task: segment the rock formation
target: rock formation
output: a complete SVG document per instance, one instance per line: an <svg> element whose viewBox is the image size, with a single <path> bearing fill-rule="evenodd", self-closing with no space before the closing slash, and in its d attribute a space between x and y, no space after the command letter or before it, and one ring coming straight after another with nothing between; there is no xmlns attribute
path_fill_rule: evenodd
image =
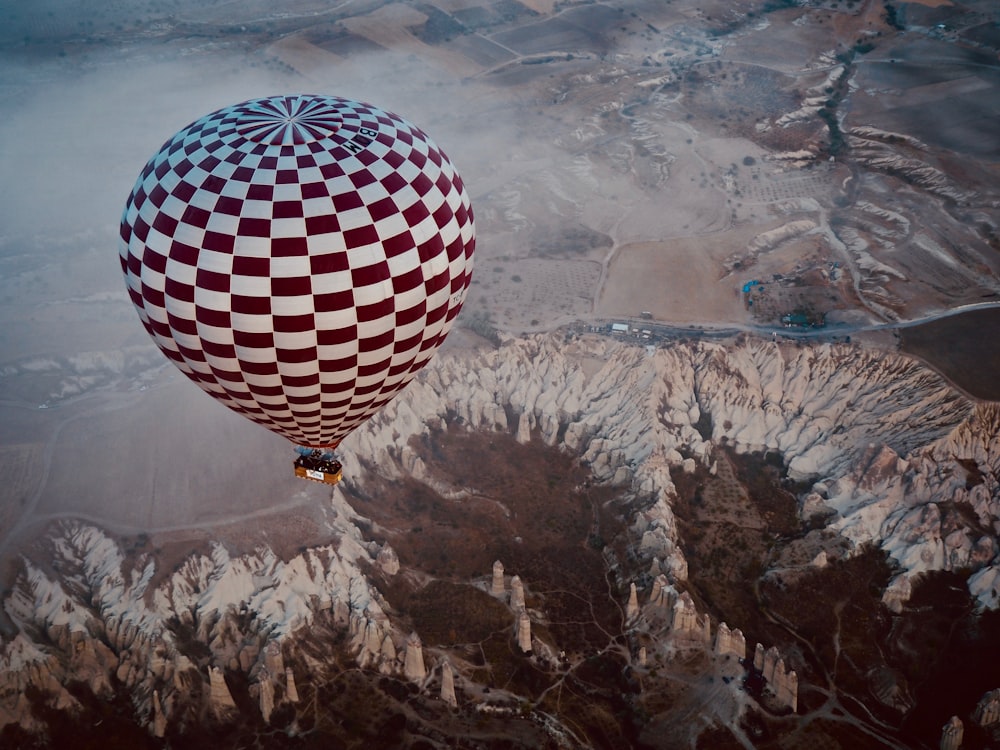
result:
<svg viewBox="0 0 1000 750"><path fill-rule="evenodd" d="M943 172L922 159L907 157L897 149L887 144L886 136L894 136L895 134L864 127L849 129L849 141L853 159L864 165L899 177L929 192L959 203L968 201L975 196L975 192L964 190L958 186Z"/></svg>
<svg viewBox="0 0 1000 750"><path fill-rule="evenodd" d="M390 635L387 633L383 640L380 651L384 664L392 664L396 662L397 656L397 650L393 641Z"/></svg>
<svg viewBox="0 0 1000 750"><path fill-rule="evenodd" d="M393 576L397 574L400 568L399 560L394 550L388 544L384 544L376 556L376 560L379 567L386 575Z"/></svg>
<svg viewBox="0 0 1000 750"><path fill-rule="evenodd" d="M964 733L964 726L961 720L956 716L952 716L950 720L943 726L940 741L940 750L959 750L962 744Z"/></svg>
<svg viewBox="0 0 1000 750"><path fill-rule="evenodd" d="M626 606L625 615L627 621L631 621L638 615L639 611L637 592L635 582L630 583L629 598Z"/></svg>
<svg viewBox="0 0 1000 750"><path fill-rule="evenodd" d="M793 713L797 712L798 677L794 670L786 670L783 659L779 659L773 674L773 681L769 684L778 704L789 707Z"/></svg>
<svg viewBox="0 0 1000 750"><path fill-rule="evenodd" d="M441 699L449 705L453 707L457 707L457 701L454 686L454 675L453 670L449 661L446 659L442 662L441 671Z"/></svg>
<svg viewBox="0 0 1000 750"><path fill-rule="evenodd" d="M515 611L525 608L525 597L523 584L519 576L516 575L511 578L510 585L511 583L510 604L511 608Z"/></svg>
<svg viewBox="0 0 1000 750"><path fill-rule="evenodd" d="M365 653L374 656L381 655L384 640L385 620L381 618L370 617L366 616L363 627L363 649Z"/></svg>
<svg viewBox="0 0 1000 750"><path fill-rule="evenodd" d="M299 697L295 680L294 674L290 666L286 666L285 671L285 699L290 703L295 704L299 702Z"/></svg>
<svg viewBox="0 0 1000 750"><path fill-rule="evenodd" d="M274 708L274 684L266 668L261 670L258 683L259 695L259 707L265 723L269 722Z"/></svg>
<svg viewBox="0 0 1000 750"><path fill-rule="evenodd" d="M285 668L281 647L277 641L270 641L264 649L264 667L267 671L270 679L274 676L284 674Z"/></svg>
<svg viewBox="0 0 1000 750"><path fill-rule="evenodd" d="M426 676L426 670L422 650L422 644L420 639L416 632L412 632L406 641L404 663L404 674L407 679L416 682L421 682Z"/></svg>
<svg viewBox="0 0 1000 750"><path fill-rule="evenodd" d="M881 703L892 708L901 714L905 714L913 708L914 702L907 689L905 680L901 680L901 674L886 666L880 668L876 668L869 673L869 685L872 693Z"/></svg>
<svg viewBox="0 0 1000 750"><path fill-rule="evenodd" d="M673 604L673 600L672 595L676 593L665 575L661 574L654 579L649 601L648 606L655 609L672 610Z"/></svg>
<svg viewBox="0 0 1000 750"><path fill-rule="evenodd" d="M783 244L815 229L817 225L814 221L807 219L802 219L788 222L776 228L758 234L746 248L745 252L741 254L745 261L749 259L754 259L762 253L770 251Z"/></svg>
<svg viewBox="0 0 1000 750"><path fill-rule="evenodd" d="M491 586L491 593L495 596L502 596L505 591L504 570L504 565L498 560L493 563Z"/></svg>
<svg viewBox="0 0 1000 750"><path fill-rule="evenodd" d="M0 652L0 726L13 722L19 722L24 729L32 729L37 725L30 712L30 704L25 695L26 688L34 687L49 697L49 704L60 710L75 710L80 706L62 684L66 677L63 665L57 657L42 650L23 633L19 633Z"/></svg>
<svg viewBox="0 0 1000 750"><path fill-rule="evenodd" d="M527 653L532 653L531 626L530 619L526 611L522 609L518 615L516 625L516 635L518 645L522 652Z"/></svg>
<svg viewBox="0 0 1000 750"><path fill-rule="evenodd" d="M730 630L725 622L720 622L716 636L714 652L717 657L725 657L729 656L738 659L744 659L746 656L746 641L741 629L736 629Z"/></svg>
<svg viewBox="0 0 1000 750"><path fill-rule="evenodd" d="M684 591L679 597L673 607L671 626L671 634L676 644L679 640L680 645L696 645L708 647L711 642L710 621L709 616L699 614L689 593Z"/></svg>
<svg viewBox="0 0 1000 750"><path fill-rule="evenodd" d="M767 688L774 697L777 703L791 709L794 714L797 710L798 677L794 670L786 669L786 665L777 648L773 646L765 650L759 642L755 647L754 662L754 668L761 672L766 682Z"/></svg>
<svg viewBox="0 0 1000 750"><path fill-rule="evenodd" d="M357 660L360 666L374 666L384 673L392 673L396 668L394 651L386 652L386 637L391 629L388 617L380 606L360 612L355 611L348 617L350 632L354 637L352 642L358 645L359 649Z"/></svg>
<svg viewBox="0 0 1000 750"><path fill-rule="evenodd" d="M253 553L237 555L215 542L206 553L194 553L178 562L174 571L158 572L155 557L130 557L112 537L93 526L71 521L57 523L39 543L48 562L44 570L26 559L3 606L21 632L45 632L51 654L28 648L22 635L0 646L0 724L13 720L29 727L31 721L20 708L8 714L5 696L10 685L15 697L30 684L50 697L50 705L68 707L76 702L61 686L65 679L86 680L98 696L104 695L113 677L135 697L137 714L155 722L154 690L162 713L169 716L177 694L191 694L202 679L193 663L177 649L174 621L211 650L216 667L245 673L256 684L258 664L273 677L285 674L280 643L321 614L337 627L350 628L351 638L347 644L361 662L375 662L380 656L366 653L365 625L370 619L382 624L380 648L387 624L380 597L359 568L359 561L371 566L378 547L360 544L361 532L347 520L357 515L333 498L342 537L334 543L305 550L285 560L262 544ZM209 674L208 693L214 709L225 713L232 700L220 670Z"/></svg>
<svg viewBox="0 0 1000 750"><path fill-rule="evenodd" d="M775 670L779 661L781 661L780 653L776 647L772 646L765 650L763 657L762 664L760 668L765 680L769 683L773 682Z"/></svg>
<svg viewBox="0 0 1000 750"><path fill-rule="evenodd" d="M647 651L646 646L640 646L638 654L638 662L639 666L643 667L647 667Z"/></svg>
<svg viewBox="0 0 1000 750"><path fill-rule="evenodd" d="M152 704L153 717L151 726L151 730L154 736L161 739L165 736L167 724L166 718L164 714L158 691L153 691Z"/></svg>
<svg viewBox="0 0 1000 750"><path fill-rule="evenodd" d="M974 720L982 727L990 727L1000 722L1000 687L984 694L977 705L974 714Z"/></svg>
<svg viewBox="0 0 1000 750"><path fill-rule="evenodd" d="M237 709L222 671L217 667L211 665L208 669L209 683L209 704L214 715L220 719L226 719Z"/></svg>
<svg viewBox="0 0 1000 750"><path fill-rule="evenodd" d="M603 338L584 336L567 345L562 335L507 340L499 349L438 356L398 399L360 428L343 454L345 474L366 481L357 455L364 454L390 478L416 466L409 440L454 414L472 429L507 429L507 407L540 439L582 456L600 481L618 485L627 498L643 498L643 510L632 520L641 564L655 578L643 617L670 621L679 643L710 645L707 623L674 588L687 574L671 504L676 494L670 470L711 469L711 450L723 439L737 451L781 451L794 478L814 481L808 507L832 517L832 528L856 546L874 541L889 553L902 571L886 592L887 605L901 607L910 594L912 576L935 569L970 569L969 589L983 607L1000 606L1000 548L991 529L1000 528L1000 442L1000 404L971 404L921 365L890 353L836 345L801 347L753 340L733 347L705 341L647 350ZM212 650L214 664L256 678L255 670L267 667L278 700L294 696L294 679L281 696L281 643L319 621L348 630L348 646L359 665L397 672L400 664L384 602L363 571L393 572L391 549L365 541L355 513L336 491L331 497L335 541L285 558L265 546L241 555L216 542L163 571L153 556L127 554L111 536L82 522L57 522L41 545L44 566L25 556L2 606L19 635L0 646L0 723L15 720L31 725L23 692L29 685L49 696L50 705L66 708L78 704L63 686L80 672L100 695L118 679L136 698L136 712L155 721L154 690L162 713L171 717L178 693L189 693L205 679L176 646L174 620ZM489 589L499 597L505 592L501 563ZM43 634L44 649L30 643L29 633ZM770 685L781 683L776 658ZM511 607L518 603L512 580Z"/></svg>
<svg viewBox="0 0 1000 750"><path fill-rule="evenodd" d="M669 469L693 461L709 467L712 446L724 440L737 451L780 451L786 460L790 477L799 480L822 478L829 491L816 493L841 533L854 544L881 543L901 566L902 576L923 570L967 567L1000 575L1000 549L981 531L1000 519L1000 503L985 483L966 488L964 462L975 461L984 477L1000 467L1000 449L990 442L1000 418L998 405L972 405L929 369L900 355L845 345L794 346L751 339L739 346L700 342L647 350L603 337L581 336L568 346L560 334L508 339L499 349L435 358L402 395L357 431L354 449L373 460L391 477L408 471L399 458L412 435L424 433L452 413L471 429L509 430L505 409L512 409L544 442L578 453L600 480L654 500L636 519L633 527L653 575L666 574L674 583L686 579L687 566L678 544L676 523L670 505L675 492ZM903 475L902 480L884 476L885 491L860 476L869 471L868 444L888 452L871 467L873 481L884 459ZM952 501L970 505L980 520L947 516L932 507ZM988 578L969 578L985 606L993 606ZM602 363L597 371L585 374L579 364L583 360ZM345 450L345 473L359 475L350 464L358 460ZM700 421L711 423L711 434L705 437L694 427Z"/></svg>

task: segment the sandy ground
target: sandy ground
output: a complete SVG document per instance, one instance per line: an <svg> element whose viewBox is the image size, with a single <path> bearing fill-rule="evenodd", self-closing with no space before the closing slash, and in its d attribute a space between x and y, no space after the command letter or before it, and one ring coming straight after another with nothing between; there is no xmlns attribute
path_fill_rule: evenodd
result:
<svg viewBox="0 0 1000 750"><path fill-rule="evenodd" d="M669 241L633 244L620 248L609 268L608 278L596 309L597 314L602 317L628 316L637 317L643 312L651 312L654 319L684 324L743 320L745 314L740 293L740 284L734 277L726 275L719 261L719 252L727 250L725 243L708 252L704 238L687 238ZM723 237L733 241L738 240L730 233Z"/></svg>
<svg viewBox="0 0 1000 750"><path fill-rule="evenodd" d="M0 452L0 470L4 478L3 527L7 533L0 540L0 553L14 537L30 536L52 520L76 516L124 534L225 525L320 503L330 493L320 485L295 479L292 466L294 454L289 443L212 401L184 378L169 375L145 390L126 393L101 393L73 404L46 409L44 420L32 419L34 442L5 444ZM34 415L22 408L0 404L0 421L10 428Z"/></svg>
<svg viewBox="0 0 1000 750"><path fill-rule="evenodd" d="M99 518L110 497L124 499L128 511L117 519L123 525L139 529L172 527L180 517L196 524L218 520L221 508L234 506L247 513L267 508L297 490L313 486L293 479L291 462L295 455L286 441L257 426L248 425L242 417L218 405L185 380L178 380L136 395L116 409L65 422L56 437L50 475L37 501L36 512L44 517L61 511L64 497L73 496L76 513ZM99 484L78 483L77 478L88 476L94 466L107 467ZM231 496L231 488L244 482L247 489L237 497Z"/></svg>

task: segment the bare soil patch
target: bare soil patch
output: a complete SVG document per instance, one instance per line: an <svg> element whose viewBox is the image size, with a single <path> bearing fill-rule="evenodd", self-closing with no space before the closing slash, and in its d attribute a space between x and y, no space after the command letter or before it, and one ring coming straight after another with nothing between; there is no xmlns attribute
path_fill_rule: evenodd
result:
<svg viewBox="0 0 1000 750"><path fill-rule="evenodd" d="M796 151L822 138L822 126L818 119L798 123L785 127L770 127L771 123L782 114L798 109L805 94L799 90L800 81L773 68L717 60L693 66L685 76L682 85L685 108L697 118L699 130L709 133L746 137L770 149L781 151ZM811 81L800 85L808 86Z"/></svg>
<svg viewBox="0 0 1000 750"><path fill-rule="evenodd" d="M178 379L172 384L132 395L131 402L122 399L118 407L91 414L84 412L63 427L55 444L55 456L37 508L38 515L54 513L76 514L114 529L153 530L187 524L234 522L258 512L263 514L303 492L317 499L323 492L293 476L291 461L294 456L289 443L211 400L186 379Z"/></svg>
<svg viewBox="0 0 1000 750"><path fill-rule="evenodd" d="M556 321L566 318L584 317L590 314L601 271L600 263L585 261L528 258L485 261L476 272L468 304L471 311L489 311L505 330L523 330L552 325Z"/></svg>
<svg viewBox="0 0 1000 750"><path fill-rule="evenodd" d="M754 235L753 231L727 233L717 237L718 244L707 242L705 238L685 238L633 244L619 249L609 268L608 276L597 304L597 314L603 317L636 316L643 311L650 311L657 320L676 322L715 322L744 320L747 316L742 307L736 279L727 277L719 256L741 251Z"/></svg>
<svg viewBox="0 0 1000 750"><path fill-rule="evenodd" d="M796 79L769 67L717 60L700 64L692 68L684 80L685 103L691 111L720 120L735 128L746 127L749 134L756 122L778 114L796 109L799 104L799 99L794 90Z"/></svg>

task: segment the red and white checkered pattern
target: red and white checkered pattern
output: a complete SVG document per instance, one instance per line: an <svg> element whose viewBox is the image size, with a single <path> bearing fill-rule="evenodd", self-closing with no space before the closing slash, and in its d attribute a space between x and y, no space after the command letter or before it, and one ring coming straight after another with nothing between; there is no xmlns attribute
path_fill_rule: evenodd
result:
<svg viewBox="0 0 1000 750"><path fill-rule="evenodd" d="M335 97L298 95L253 100L211 113L178 132L146 165L129 196L121 222L120 259L130 295L147 330L166 355L200 387L226 405L302 446L332 447L400 391L441 345L462 305L471 280L475 239L473 213L461 179L449 159L421 130L397 116L366 104Z"/></svg>

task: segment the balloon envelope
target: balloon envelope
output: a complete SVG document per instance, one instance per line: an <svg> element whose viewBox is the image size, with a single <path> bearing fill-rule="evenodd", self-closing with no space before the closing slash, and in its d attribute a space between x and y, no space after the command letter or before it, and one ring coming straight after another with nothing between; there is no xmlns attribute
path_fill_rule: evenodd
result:
<svg viewBox="0 0 1000 750"><path fill-rule="evenodd" d="M146 329L163 352L184 373L220 402L302 446L333 446L399 392L430 359L447 334L464 301L471 279L475 238L473 214L462 180L445 154L421 130L400 117L369 105L335 97L300 95L256 99L213 112L180 131L147 163L128 198L120 226L120 260L131 298Z"/></svg>

